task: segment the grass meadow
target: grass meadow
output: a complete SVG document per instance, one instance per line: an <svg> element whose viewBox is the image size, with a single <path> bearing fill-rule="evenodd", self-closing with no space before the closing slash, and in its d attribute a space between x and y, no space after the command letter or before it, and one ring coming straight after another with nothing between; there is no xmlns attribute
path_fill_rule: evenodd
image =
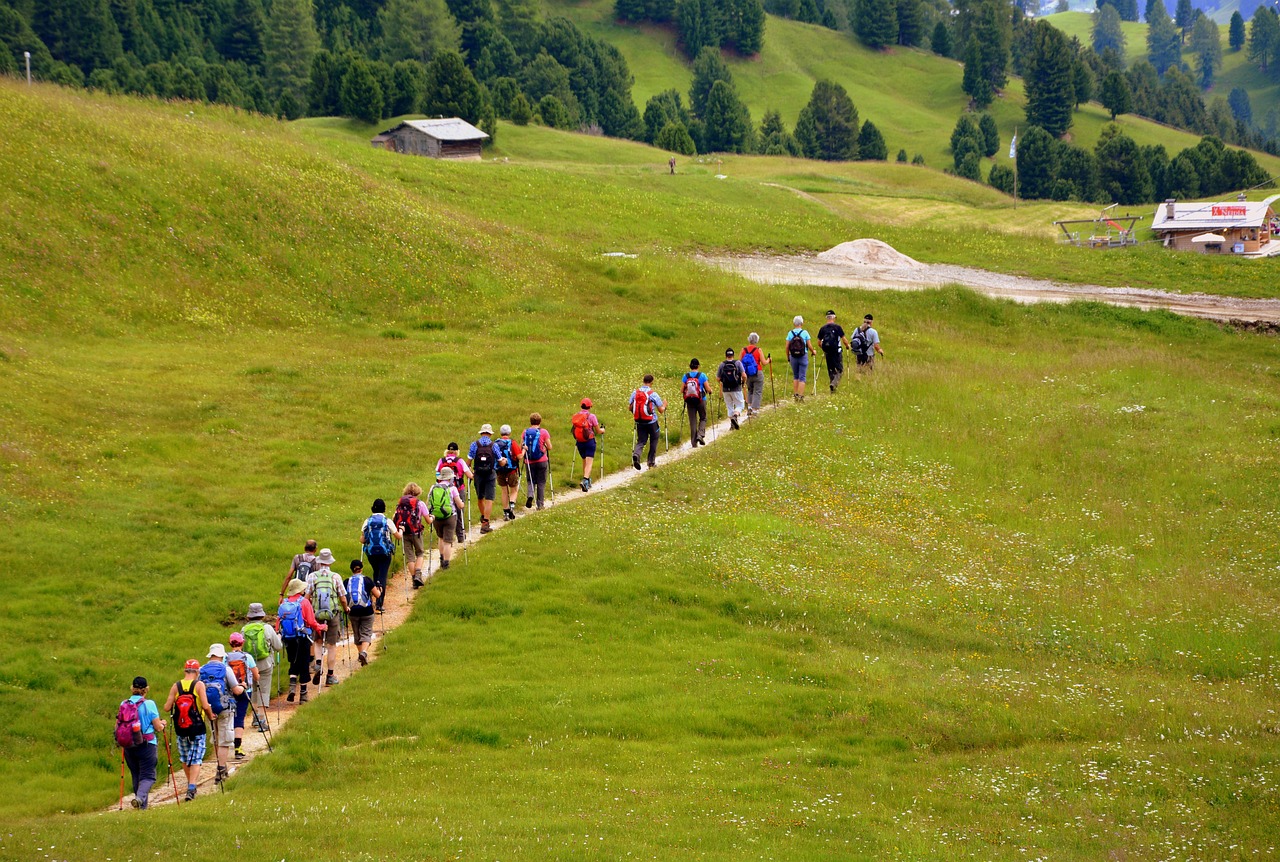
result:
<svg viewBox="0 0 1280 862"><path fill-rule="evenodd" d="M693 249L814 250L872 229L909 247L918 226L857 219L760 183L794 175L794 163L742 159L753 179L660 178L627 146L624 158L555 157L597 142L530 128L501 139L509 164L445 165L378 154L343 124L280 125L222 110L0 86L14 135L0 153L3 274L0 278L0 557L10 574L10 637L0 649L1 859L485 858L923 859L1271 858L1277 841L1276 595L1280 582L1280 361L1274 338L1178 317L1089 305L1021 307L953 289L897 294L753 285L690 263ZM424 476L447 442L539 409L562 445L576 400L590 394L607 425L606 468L625 466L627 392L649 370L668 394L691 354L709 360L756 328L775 353L793 313L813 321L831 305L848 321L873 310L890 356L874 374L762 419L700 454L610 494L512 524L431 585L377 663L295 717L271 754L236 775L225 794L122 819L92 814L116 801L118 769L109 720L134 673L163 688L252 601L268 601L302 539L314 537L349 559L368 503ZM1076 270L1097 281L1145 268L1190 290L1213 290L1212 272L1187 256L1079 256ZM822 166L814 187L858 180L889 201L893 175ZM1057 247L1008 226L984 234L1030 256ZM961 229L936 228L940 255L976 256ZM934 173L940 203L982 211ZM554 478L563 493L569 475L560 450ZM636 260L599 258L613 249L639 252Z"/></svg>

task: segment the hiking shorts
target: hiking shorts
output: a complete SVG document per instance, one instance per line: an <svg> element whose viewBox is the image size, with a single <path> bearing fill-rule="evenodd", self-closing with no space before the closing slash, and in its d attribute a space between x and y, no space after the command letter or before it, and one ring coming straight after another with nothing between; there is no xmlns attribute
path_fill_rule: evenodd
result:
<svg viewBox="0 0 1280 862"><path fill-rule="evenodd" d="M423 532L412 533L406 532L403 537L403 541L404 557L406 566L412 566L416 559L424 557L425 550L423 540Z"/></svg>
<svg viewBox="0 0 1280 862"><path fill-rule="evenodd" d="M332 646L338 644L341 638L341 624L339 618L336 616L327 621L327 627L326 631L320 633L320 642L324 644Z"/></svg>
<svg viewBox="0 0 1280 862"><path fill-rule="evenodd" d="M216 747L229 747L234 745L234 725L235 711L234 706L230 706L214 716L214 725L212 729L213 742Z"/></svg>
<svg viewBox="0 0 1280 862"><path fill-rule="evenodd" d="M806 382L807 375L807 371L809 364L809 356L806 354L799 357L788 356L789 361L794 381Z"/></svg>
<svg viewBox="0 0 1280 862"><path fill-rule="evenodd" d="M176 736L180 761L187 766L203 763L206 751L206 733L193 737Z"/></svg>
<svg viewBox="0 0 1280 862"><path fill-rule="evenodd" d="M575 441L575 443L578 453L581 458L594 458L596 453L597 443L596 438L586 441Z"/></svg>
<svg viewBox="0 0 1280 862"><path fill-rule="evenodd" d="M510 470L508 471L501 471L497 473L497 482L499 487L511 489L513 491L519 488L519 470Z"/></svg>
<svg viewBox="0 0 1280 862"><path fill-rule="evenodd" d="M367 616L351 617L349 619L356 643L367 644L372 642L374 630L374 616L371 614Z"/></svg>
<svg viewBox="0 0 1280 862"><path fill-rule="evenodd" d="M457 538L457 512L446 518L435 518L432 524L437 536L442 544L453 544Z"/></svg>
<svg viewBox="0 0 1280 862"><path fill-rule="evenodd" d="M473 479L473 484L476 496L478 500L484 500L493 501L496 495L497 481L496 474L491 471L487 472L476 472Z"/></svg>

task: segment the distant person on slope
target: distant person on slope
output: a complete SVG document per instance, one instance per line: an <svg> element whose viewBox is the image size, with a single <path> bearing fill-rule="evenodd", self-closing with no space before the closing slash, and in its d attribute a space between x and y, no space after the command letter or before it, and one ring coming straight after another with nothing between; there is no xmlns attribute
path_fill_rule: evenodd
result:
<svg viewBox="0 0 1280 862"><path fill-rule="evenodd" d="M406 572L412 576L415 588L422 585L423 570L426 562L423 534L427 518L426 504L421 501L422 488L415 482L409 482L405 487L399 500L394 515L394 522L402 536Z"/></svg>
<svg viewBox="0 0 1280 862"><path fill-rule="evenodd" d="M793 320L793 328L788 333L786 339L786 348L793 378L793 400L803 403L810 355L816 356L816 352L811 345L811 337L803 327L803 316L796 316Z"/></svg>
<svg viewBox="0 0 1280 862"><path fill-rule="evenodd" d="M358 659L361 666L367 665L368 661L367 650L373 639L374 602L381 600L382 591L375 581L363 573L363 563L359 560L352 560L349 567L351 572L346 584L350 605L348 615L352 630L352 635L358 650Z"/></svg>
<svg viewBox="0 0 1280 862"><path fill-rule="evenodd" d="M511 439L512 430L510 425L504 423L500 428L500 437L493 442L497 456L496 471L498 485L501 490L503 515L505 520L515 520L515 501L518 495L520 475L520 463L521 449L519 443Z"/></svg>
<svg viewBox="0 0 1280 862"><path fill-rule="evenodd" d="M289 687L286 701L294 702L296 696L299 703L306 703L308 699L308 684L311 678L310 658L311 650L311 635L313 631L323 632L328 626L316 620L310 601L305 596L308 584L295 578L286 589L287 596L280 604L275 625L282 639L289 665Z"/></svg>
<svg viewBox="0 0 1280 862"><path fill-rule="evenodd" d="M633 467L637 470L641 470L641 455L647 441L649 445L647 464L649 468L655 467L660 426L659 415L665 413L665 404L659 395L651 388L654 378L651 373L643 376L643 384L631 394L628 405L635 421L636 433L636 442L633 452Z"/></svg>
<svg viewBox="0 0 1280 862"><path fill-rule="evenodd" d="M459 456L459 445L455 442L449 442L445 456L437 462L436 469L437 477L443 469L447 468L451 469L455 477L454 482L463 501L464 506L458 510L456 522L456 536L459 543L465 541L466 532L469 527L465 522L465 504L468 498L467 480L473 476L472 470L465 460Z"/></svg>
<svg viewBox="0 0 1280 862"><path fill-rule="evenodd" d="M184 766L187 783L185 799L189 801L195 798L202 764L206 753L207 731L213 720L213 713L208 699L205 685L199 678L201 666L197 659L188 659L184 667L184 677L172 685L163 710L170 714L175 731L180 761Z"/></svg>
<svg viewBox="0 0 1280 862"><path fill-rule="evenodd" d="M382 498L378 498L372 503L370 516L361 527L361 542L364 555L368 560L373 572L373 581L380 591L376 609L380 614L383 609L381 595L385 593L389 569L394 555L395 539L402 538L402 532L386 519L386 503Z"/></svg>
<svg viewBox="0 0 1280 862"><path fill-rule="evenodd" d="M270 704L274 671L275 654L284 652L283 642L274 628L265 623L266 615L263 605L257 602L249 604L246 616L246 622L241 631L244 636L245 651L253 655L258 671L258 683L254 688L252 703L266 711ZM264 712L254 724L260 730L266 730Z"/></svg>
<svg viewBox="0 0 1280 862"><path fill-rule="evenodd" d="M199 678L205 687L206 696L212 715L212 721L209 731L214 744L217 763L215 782L220 784L229 777L228 765L234 741L234 724L235 710L234 697L244 693L245 688L225 661L226 651L222 643L215 643L210 646L207 656L208 660L200 669Z"/></svg>
<svg viewBox="0 0 1280 862"><path fill-rule="evenodd" d="M490 523L493 505L496 496L497 480L496 474L497 458L497 451L494 444L492 425L484 422L479 431L478 439L470 444L468 456L471 462L472 479L481 520L480 533L487 534L493 529Z"/></svg>
<svg viewBox="0 0 1280 862"><path fill-rule="evenodd" d="M758 333L753 332L748 335L748 344L741 350L740 359L747 376L747 411L749 416L754 414L761 410L764 377L764 367L771 363L771 359L763 355L758 347L759 337Z"/></svg>
<svg viewBox="0 0 1280 862"><path fill-rule="evenodd" d="M731 348L726 348L724 361L717 367L716 375L722 397L724 401L731 426L735 430L739 429L739 415L745 411L745 405L743 388L746 381L746 373L742 363L735 358L735 351Z"/></svg>
<svg viewBox="0 0 1280 862"><path fill-rule="evenodd" d="M332 686L338 683L335 674L337 648L341 635L341 628L338 624L340 612L346 612L349 607L344 581L338 573L332 571L330 567L336 561L330 549L324 548L316 558L316 568L306 580L306 594L311 603L315 617L319 622L328 624L323 632L323 636L312 645L315 662L315 670L311 680L313 685L319 685L322 669L322 658L327 668L326 686Z"/></svg>
<svg viewBox="0 0 1280 862"><path fill-rule="evenodd" d="M455 478L451 468L446 467L441 470L439 480L429 489L427 498L428 524L432 526L440 542L441 569L448 569L452 558L454 539L456 535L456 520L463 501L455 483Z"/></svg>
<svg viewBox="0 0 1280 862"><path fill-rule="evenodd" d="M228 643L231 649L227 653L225 659L226 664L241 682L244 690L234 698L234 758L238 761L246 758L242 748L246 714L249 710L253 691L261 684L255 658L245 650L245 638L242 632L232 632L228 637Z"/></svg>
<svg viewBox="0 0 1280 862"><path fill-rule="evenodd" d="M707 416L706 397L709 391L708 378L700 370L700 361L695 357L690 360L689 371L685 372L681 380L681 392L689 422L691 449L705 444L705 437Z"/></svg>
<svg viewBox="0 0 1280 862"><path fill-rule="evenodd" d="M538 510L543 509L549 468L549 456L552 446L550 435L546 429L541 427L542 417L536 412L530 415L530 426L522 434L521 447L528 474L529 485L526 492L525 508L529 508L533 505L535 496Z"/></svg>
<svg viewBox="0 0 1280 862"><path fill-rule="evenodd" d="M284 598L288 583L295 578L304 581L313 569L318 543L313 538L305 541L303 552L295 555L292 559L288 572L280 588L280 599Z"/></svg>
<svg viewBox="0 0 1280 862"><path fill-rule="evenodd" d="M125 761L131 774L133 798L130 804L135 808L144 809L148 807L149 793L156 779L158 756L157 736L164 732L166 726L154 701L146 697L149 687L145 677L140 676L133 678L130 697L121 703L117 721L123 713L136 712L136 727L132 728L134 745L122 749Z"/></svg>
<svg viewBox="0 0 1280 862"><path fill-rule="evenodd" d="M604 428L600 423L598 418L591 410L593 403L590 398L584 398L580 403L580 410L571 417L571 428L577 451L582 460L583 468L583 475L580 485L582 492L588 492L590 488L593 463L597 448L596 436L604 432Z"/></svg>
<svg viewBox="0 0 1280 862"><path fill-rule="evenodd" d="M873 371L876 353L884 357L884 352L880 345L880 338L877 332L873 327L873 318L872 314L866 314L862 323L856 330L851 340L851 348L857 359L857 365L860 371Z"/></svg>
<svg viewBox="0 0 1280 862"><path fill-rule="evenodd" d="M835 310L829 310L826 315L826 323L818 330L818 340L824 354L829 380L829 391L834 394L837 389L843 374L842 346L846 349L852 349L843 329L836 321L836 314Z"/></svg>

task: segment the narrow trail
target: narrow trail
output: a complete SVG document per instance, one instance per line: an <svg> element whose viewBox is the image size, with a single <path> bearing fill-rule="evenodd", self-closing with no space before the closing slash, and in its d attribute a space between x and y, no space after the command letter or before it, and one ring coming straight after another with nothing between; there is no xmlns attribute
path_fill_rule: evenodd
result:
<svg viewBox="0 0 1280 862"><path fill-rule="evenodd" d="M415 591L410 587L408 571L403 568L389 575L383 615L375 618L374 641L367 654L371 665L383 655L381 643L387 633L393 631L408 619L417 595L428 595L427 589ZM162 740L160 744L157 778L149 799L149 806L183 804L186 784L178 758L176 742L170 727L169 740L177 781L177 794L169 776L167 755ZM592 484L590 492L583 492L577 487L556 491L554 501L548 500L544 512L626 486L641 477L648 469L636 472L628 462L625 467L608 474ZM252 727L253 712L247 715L243 743L245 759L228 763L231 776L269 751L268 736ZM284 693L273 697L266 715L272 740L298 711L298 704L286 702ZM360 669L353 642L348 636L339 643L335 673L339 686ZM207 794L221 792L214 781L216 766L213 748L210 744L198 783L197 800ZM694 455L696 451L687 442L659 453L655 469ZM727 418L707 425L707 446L713 445L733 431ZM472 545L514 522L494 521L492 533L480 535L478 526L467 529L467 542ZM461 547L456 547L451 574L466 574ZM790 402L781 401L773 405L764 405L756 417L742 421L744 427L773 409L786 406ZM430 582L439 573L439 550L431 551ZM153 689L151 695L161 708L168 692L170 681L161 689ZM310 686L311 701L328 695L332 688ZM517 520L537 514L536 510L525 510L517 503ZM129 801L131 794L125 792L123 811L132 811ZM679 407L676 403L668 421L678 421ZM113 804L106 812L119 811L119 804ZM555 452L569 451L563 444ZM562 461L555 467L563 471ZM714 403L709 400L709 414Z"/></svg>

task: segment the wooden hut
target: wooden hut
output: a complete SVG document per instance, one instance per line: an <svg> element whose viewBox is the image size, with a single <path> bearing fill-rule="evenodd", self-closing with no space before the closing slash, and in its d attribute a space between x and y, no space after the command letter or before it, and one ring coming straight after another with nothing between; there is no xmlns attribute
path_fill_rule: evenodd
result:
<svg viewBox="0 0 1280 862"><path fill-rule="evenodd" d="M1258 203L1241 200L1229 202L1178 202L1171 199L1158 206L1153 218L1152 229L1168 248L1205 253L1240 254L1259 257L1277 252L1272 246L1273 231L1280 227L1272 205L1280 196L1276 195Z"/></svg>
<svg viewBox="0 0 1280 862"><path fill-rule="evenodd" d="M486 133L457 117L444 119L410 120L383 132L371 140L372 145L400 153L446 159L463 159L480 160L483 141L489 137Z"/></svg>

